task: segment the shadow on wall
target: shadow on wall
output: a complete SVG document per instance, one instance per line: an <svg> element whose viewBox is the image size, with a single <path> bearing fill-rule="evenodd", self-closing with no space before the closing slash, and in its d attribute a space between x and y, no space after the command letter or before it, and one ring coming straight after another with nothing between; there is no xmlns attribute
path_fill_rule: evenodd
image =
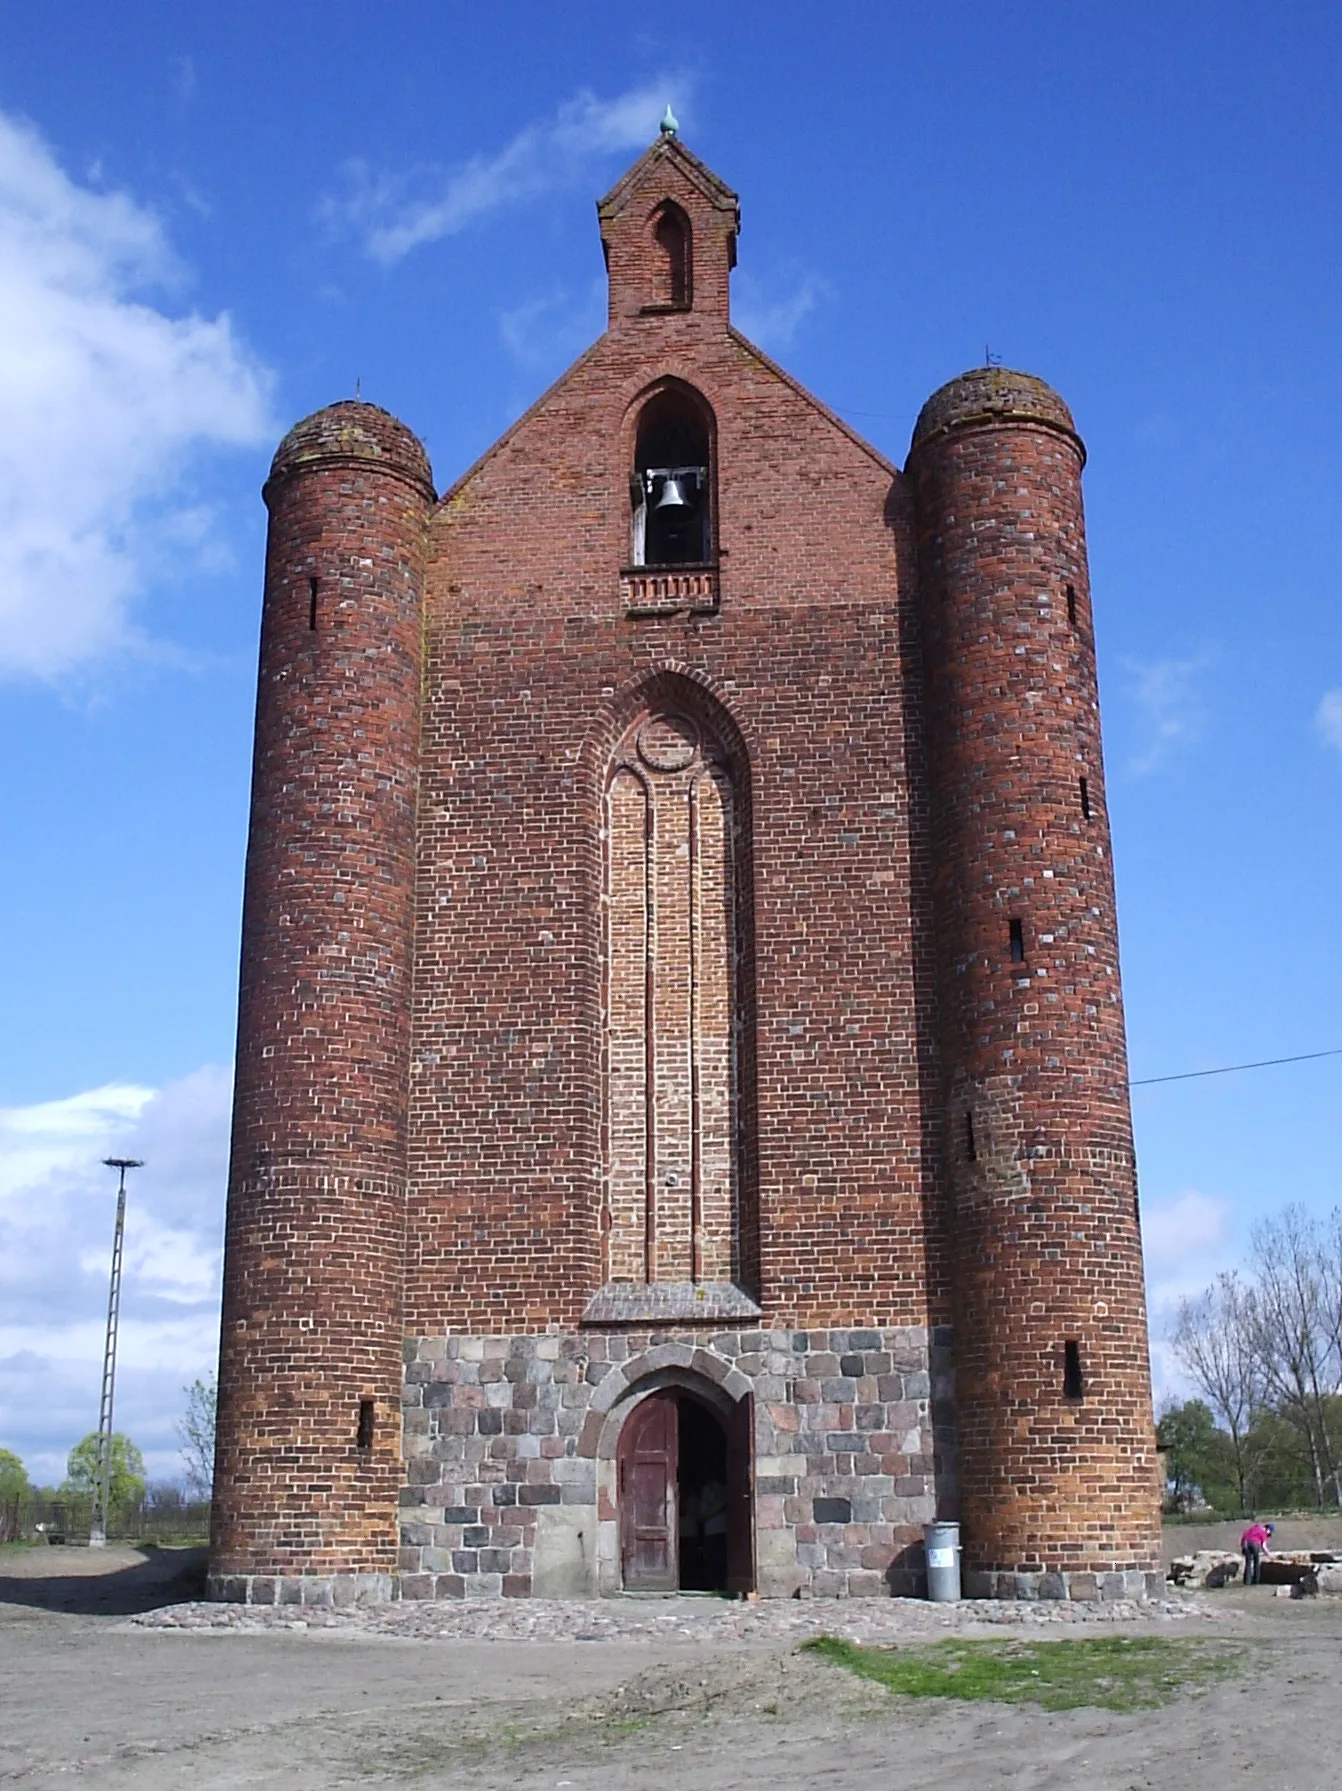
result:
<svg viewBox="0 0 1342 1791"><path fill-rule="evenodd" d="M925 1548L922 1540L906 1545L900 1549L885 1571L885 1579L894 1597L926 1598L927 1592L927 1573Z"/></svg>

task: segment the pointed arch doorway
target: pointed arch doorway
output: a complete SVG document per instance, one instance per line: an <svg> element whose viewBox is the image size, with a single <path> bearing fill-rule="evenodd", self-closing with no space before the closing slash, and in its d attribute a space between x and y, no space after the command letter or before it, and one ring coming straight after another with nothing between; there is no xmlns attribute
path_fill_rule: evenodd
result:
<svg viewBox="0 0 1342 1791"><path fill-rule="evenodd" d="M629 1591L697 1591L746 1592L753 1589L753 1541L751 1527L750 1400L747 1396L726 1413L686 1388L668 1387L649 1394L631 1413L620 1435L617 1458L622 1584Z"/></svg>

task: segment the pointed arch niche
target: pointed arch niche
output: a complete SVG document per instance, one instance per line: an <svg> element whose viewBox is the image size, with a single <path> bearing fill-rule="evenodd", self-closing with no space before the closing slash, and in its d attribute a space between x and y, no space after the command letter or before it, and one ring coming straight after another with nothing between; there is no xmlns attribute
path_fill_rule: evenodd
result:
<svg viewBox="0 0 1342 1791"><path fill-rule="evenodd" d="M753 960L748 761L737 730L717 704L689 680L662 679L646 691L623 725L606 764L603 807L604 921L602 997L603 1168L600 1226L604 1285L587 1309L589 1323L647 1317L715 1319L754 1315L758 1229L755 1218Z"/></svg>
<svg viewBox="0 0 1342 1791"><path fill-rule="evenodd" d="M666 200L654 213L651 220L651 304L645 308L653 310L688 309L692 306L692 229L688 216L674 201Z"/></svg>

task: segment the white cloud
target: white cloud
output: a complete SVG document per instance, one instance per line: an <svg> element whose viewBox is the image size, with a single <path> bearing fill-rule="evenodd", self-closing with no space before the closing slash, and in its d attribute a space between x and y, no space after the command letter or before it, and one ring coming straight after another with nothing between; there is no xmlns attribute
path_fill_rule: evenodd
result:
<svg viewBox="0 0 1342 1791"><path fill-rule="evenodd" d="M1198 1292L1210 1282L1231 1242L1231 1203L1223 1198L1188 1189L1171 1200L1152 1204L1143 1211L1142 1229L1148 1280L1167 1296Z"/></svg>
<svg viewBox="0 0 1342 1791"><path fill-rule="evenodd" d="M753 275L737 274L732 300L733 322L747 338L770 352L791 345L800 326L830 292L828 284L817 275L805 274L792 276L788 291L770 293Z"/></svg>
<svg viewBox="0 0 1342 1791"><path fill-rule="evenodd" d="M1320 702L1316 715L1316 725L1321 736L1326 743L1342 751L1342 687L1325 693Z"/></svg>
<svg viewBox="0 0 1342 1791"><path fill-rule="evenodd" d="M583 296L576 298L563 288L527 301L500 314L500 334L506 348L518 364L526 370L546 374L556 373L599 336L605 325L605 281L594 284Z"/></svg>
<svg viewBox="0 0 1342 1791"><path fill-rule="evenodd" d="M182 1471L173 1426L183 1407L182 1386L213 1368L217 1350L219 1286L231 1084L228 1072L209 1066L157 1090L120 1084L0 1113L0 1445L18 1451L35 1481L59 1481L69 1448L96 1425L116 1184L101 1159L110 1154L144 1158L145 1167L130 1173L115 1423L141 1444L152 1476L175 1479Z"/></svg>
<svg viewBox="0 0 1342 1791"><path fill-rule="evenodd" d="M1167 1342L1181 1300L1199 1296L1220 1271L1232 1266L1234 1235L1232 1203L1227 1199L1187 1189L1170 1200L1144 1205L1142 1218L1153 1384L1158 1409L1168 1399L1188 1397L1191 1391Z"/></svg>
<svg viewBox="0 0 1342 1791"><path fill-rule="evenodd" d="M184 497L184 480L199 451L256 445L276 433L269 414L270 376L237 338L229 316L172 315L150 303L147 295L180 283L182 273L157 217L126 195L73 182L34 129L0 113L0 407L6 422L0 437L0 674L54 678L136 643L132 605L163 565L199 564L210 530L207 513Z"/></svg>
<svg viewBox="0 0 1342 1791"><path fill-rule="evenodd" d="M175 97L181 107L186 108L194 98L197 87L197 73L194 60L189 54L171 59L170 65L170 82Z"/></svg>
<svg viewBox="0 0 1342 1791"><path fill-rule="evenodd" d="M369 258L388 265L398 261L415 248L457 234L472 223L500 209L583 181L594 165L610 155L644 148L655 139L660 117L673 90L682 114L689 83L680 76L603 100L585 89L561 106L552 121L527 126L494 155L478 155L452 171L430 166L407 176L375 173L362 161L349 161L344 167L345 193L322 200L318 213L331 225L355 232Z"/></svg>
<svg viewBox="0 0 1342 1791"><path fill-rule="evenodd" d="M1128 697L1138 712L1141 744L1129 762L1129 770L1136 775L1146 775L1162 767L1175 751L1198 740L1205 724L1206 710L1198 685L1210 662L1210 655L1203 653L1188 659L1164 659L1148 663L1124 660L1129 677Z"/></svg>

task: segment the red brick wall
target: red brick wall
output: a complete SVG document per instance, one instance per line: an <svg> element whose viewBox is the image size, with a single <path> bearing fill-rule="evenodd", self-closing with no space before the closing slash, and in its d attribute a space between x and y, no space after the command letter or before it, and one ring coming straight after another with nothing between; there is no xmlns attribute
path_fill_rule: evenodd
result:
<svg viewBox="0 0 1342 1791"><path fill-rule="evenodd" d="M918 507L939 954L945 1158L954 1214L957 1400L967 1567L978 1572L1154 1565L1158 1556L1148 1362L1115 913L1080 484L1083 455L1064 406L1040 381L985 369L945 388L926 407L910 461ZM1085 1387L1080 1400L1063 1397L1066 1340L1078 1342ZM1020 920L1025 961L1012 963L1009 923ZM1087 778L1091 816L1083 817L1078 779Z"/></svg>
<svg viewBox="0 0 1342 1791"><path fill-rule="evenodd" d="M298 427L281 447L267 495L270 511L251 821L245 899L237 1076L227 1239L212 1571L217 1575L291 1571L390 1571L396 1562L394 1516L400 1475L399 1399L415 792L421 635L420 591L430 476L418 446L401 426L369 405L337 405ZM373 1448L355 1447L360 1398L376 1401Z"/></svg>
<svg viewBox="0 0 1342 1791"><path fill-rule="evenodd" d="M602 799L610 752L653 678L704 687L740 729L749 758L754 907L759 1296L771 1321L809 1325L937 1323L946 1309L923 1127L930 1053L926 868L918 844L916 621L909 500L899 475L728 329L726 207L696 196L677 171L672 191L696 224L693 309L645 312L636 303L644 266L603 211L614 284L612 329L446 497L432 520L418 888L407 1305L408 1332L571 1328L600 1280ZM716 613L628 614L619 571L629 558L629 476L640 396L666 376L692 384L714 411L720 603ZM650 218L665 187L654 159L646 186L625 194L623 218Z"/></svg>

